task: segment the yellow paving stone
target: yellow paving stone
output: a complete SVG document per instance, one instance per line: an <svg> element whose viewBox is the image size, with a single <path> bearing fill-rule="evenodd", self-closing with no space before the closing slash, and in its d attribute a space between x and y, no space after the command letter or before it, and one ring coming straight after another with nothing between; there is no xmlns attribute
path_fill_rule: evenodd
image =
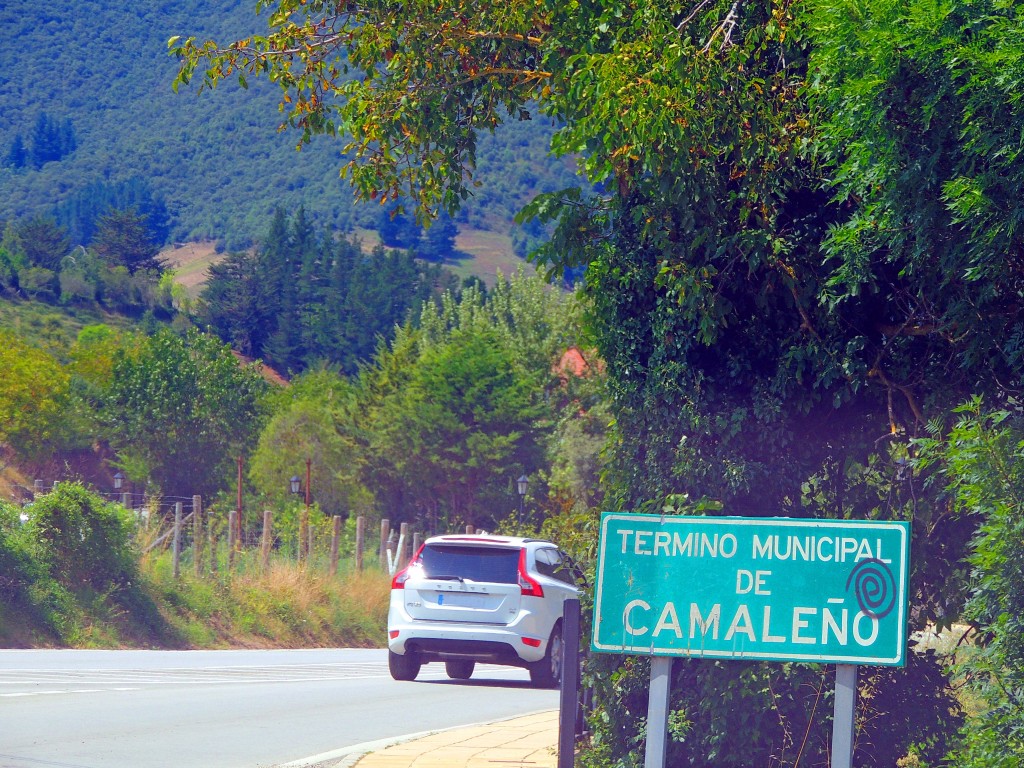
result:
<svg viewBox="0 0 1024 768"><path fill-rule="evenodd" d="M549 711L480 726L473 726L434 733L406 742L389 746L377 752L365 755L357 761L354 768L557 768L558 711Z"/></svg>

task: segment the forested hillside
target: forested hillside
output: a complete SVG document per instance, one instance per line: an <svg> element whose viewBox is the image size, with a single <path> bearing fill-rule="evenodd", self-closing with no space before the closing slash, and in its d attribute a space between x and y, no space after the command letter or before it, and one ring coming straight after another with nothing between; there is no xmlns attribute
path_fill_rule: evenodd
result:
<svg viewBox="0 0 1024 768"><path fill-rule="evenodd" d="M75 235L75 212L108 197L120 207L151 199L167 204L167 236L172 240L217 239L232 249L247 245L264 232L276 206L292 211L303 205L320 224L343 230L356 226L376 227L382 217L378 205L354 205L348 183L339 179L341 142L323 136L296 153L296 136L278 131L277 90L266 82L253 82L247 91L234 84L209 95L192 88L171 91L177 63L167 55L167 39L177 34L228 39L265 29L265 21L256 17L255 3L143 2L128 6L106 0L61 1L45 4L16 0L0 4L0 24L9 42L0 53L0 220L52 214ZM571 163L554 163L545 157L551 127L539 121L508 124L498 135L481 137L478 179L482 183L461 216L462 225L508 231L513 213L536 191L563 187L571 175Z"/></svg>

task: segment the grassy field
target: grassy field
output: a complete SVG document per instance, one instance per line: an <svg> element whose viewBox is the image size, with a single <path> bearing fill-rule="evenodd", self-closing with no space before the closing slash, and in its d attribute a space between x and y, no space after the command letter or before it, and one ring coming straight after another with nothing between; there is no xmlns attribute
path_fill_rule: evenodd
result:
<svg viewBox="0 0 1024 768"><path fill-rule="evenodd" d="M68 348L73 344L82 328L87 325L104 324L120 328L132 328L136 321L121 315L104 311L96 307L59 306L19 299L0 299L0 328L8 329L27 343L48 351L60 358L64 356Z"/></svg>
<svg viewBox="0 0 1024 768"><path fill-rule="evenodd" d="M175 281L186 288L190 297L196 298L207 278L209 266L219 261L222 255L216 251L214 243L210 242L176 244L166 248L160 253L160 257L175 274Z"/></svg>

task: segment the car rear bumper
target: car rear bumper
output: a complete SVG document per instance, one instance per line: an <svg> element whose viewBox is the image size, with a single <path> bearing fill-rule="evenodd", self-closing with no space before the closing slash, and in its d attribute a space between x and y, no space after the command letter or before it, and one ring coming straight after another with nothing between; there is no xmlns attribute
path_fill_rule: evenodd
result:
<svg viewBox="0 0 1024 768"><path fill-rule="evenodd" d="M534 626L536 617L526 616L514 625L471 624L451 622L432 622L410 619L406 616L395 616L394 606L388 624L388 647L394 653L403 655L411 651L419 654L424 662L460 658L484 662L522 666L541 660L546 652L551 629ZM532 642L540 642L535 646L524 642L524 638Z"/></svg>

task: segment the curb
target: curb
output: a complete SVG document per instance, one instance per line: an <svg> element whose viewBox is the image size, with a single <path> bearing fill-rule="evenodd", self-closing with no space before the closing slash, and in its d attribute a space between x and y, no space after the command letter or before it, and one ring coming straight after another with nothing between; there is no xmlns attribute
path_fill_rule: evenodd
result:
<svg viewBox="0 0 1024 768"><path fill-rule="evenodd" d="M364 757L373 753L383 751L389 747L414 741L430 736L464 730L481 728L548 713L553 710L543 709L499 719L460 725L447 728L425 731L361 743L322 753L286 763L276 764L271 768L353 768Z"/></svg>

